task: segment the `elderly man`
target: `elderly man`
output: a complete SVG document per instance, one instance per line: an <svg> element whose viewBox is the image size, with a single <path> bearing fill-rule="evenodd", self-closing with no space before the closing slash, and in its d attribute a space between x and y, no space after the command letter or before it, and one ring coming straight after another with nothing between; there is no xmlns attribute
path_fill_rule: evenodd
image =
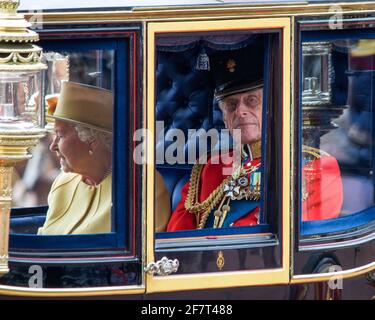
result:
<svg viewBox="0 0 375 320"><path fill-rule="evenodd" d="M223 73L227 72L226 82L216 88L215 95L223 115L223 120L227 128L232 135L234 129L240 129L242 146L241 165L230 175L225 175L225 166L230 167L234 164L219 160L215 157L211 157L206 164L197 164L193 167L190 181L182 188L182 198L172 215L168 225L167 231L255 225L259 223L260 202L262 115L263 105L263 69L262 64L248 56L243 56L243 51L234 58L229 57L220 64L224 67ZM304 220L314 220L332 218L339 214L342 204L342 187L339 168L336 159L321 151L311 148L303 148L309 156L314 155L314 159L305 164L303 171L303 202L302 207ZM253 67L249 68L249 62L253 63Z"/></svg>

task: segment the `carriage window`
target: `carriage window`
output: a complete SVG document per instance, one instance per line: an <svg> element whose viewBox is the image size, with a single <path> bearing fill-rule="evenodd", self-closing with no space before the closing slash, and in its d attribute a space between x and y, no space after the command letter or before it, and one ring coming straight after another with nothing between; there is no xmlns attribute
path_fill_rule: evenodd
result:
<svg viewBox="0 0 375 320"><path fill-rule="evenodd" d="M336 232L343 228L351 228L370 223L375 219L374 211L374 155L373 138L374 134L375 68L375 39L341 39L321 42L305 42L302 46L302 112L303 116L302 139L302 233L309 233L311 226L322 227L321 232Z"/></svg>
<svg viewBox="0 0 375 320"><path fill-rule="evenodd" d="M114 50L92 50L44 51L44 59L48 66L45 76L46 83L45 90L46 126L48 133L33 150L33 158L17 166L15 172L13 206L11 225L11 233L18 234L57 235L107 233L113 232L112 205L112 126L114 94Z"/></svg>
<svg viewBox="0 0 375 320"><path fill-rule="evenodd" d="M22 218L13 218L11 229L13 233L36 233L40 235L111 233L112 225L111 213L112 209L112 181L111 177L112 157L113 70L114 54L113 50L90 50L86 51L45 52L44 56L48 69L45 79L46 89L45 103L48 134L33 151L33 158L16 168L16 178L14 184L14 204L18 207L48 206L47 213L33 216L34 224L21 224Z"/></svg>
<svg viewBox="0 0 375 320"><path fill-rule="evenodd" d="M264 201L264 187L262 182L270 167L266 160L266 151L274 142L276 128L267 124L276 114L268 110L276 107L280 102L281 93L275 100L272 91L281 90L282 86L274 86L275 82L280 85L279 36L277 32L271 34L246 31L233 31L224 33L219 31L182 34L160 34L156 35L155 96L155 142L155 227L158 237L169 237L168 234L185 234L193 230L214 234L220 234L225 230L230 233L235 232L259 233L269 229L269 220L278 221L276 216L267 216ZM270 138L265 144L266 133ZM278 214L276 209L272 215Z"/></svg>
<svg viewBox="0 0 375 320"><path fill-rule="evenodd" d="M54 34L52 40L47 33L39 45L43 48L44 58L47 65L44 89L47 136L32 151L33 157L15 170L14 201L10 219L9 252L10 272L1 278L1 284L28 287L30 277L27 273L30 265L41 265L43 269L43 287L61 288L124 285L141 285L143 280L140 261L142 244L138 239L141 217L135 195L141 194L138 176L140 171L130 160L133 153L132 134L138 122L139 88L133 84L138 81L138 68L139 58L133 48L138 44L139 32L125 32L112 37L95 32L73 34L62 29ZM60 271L56 272L56 263Z"/></svg>

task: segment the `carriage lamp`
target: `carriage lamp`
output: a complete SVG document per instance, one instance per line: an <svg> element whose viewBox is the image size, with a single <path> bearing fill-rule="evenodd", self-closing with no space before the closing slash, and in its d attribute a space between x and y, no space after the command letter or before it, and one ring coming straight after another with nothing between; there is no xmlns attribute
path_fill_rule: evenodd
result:
<svg viewBox="0 0 375 320"><path fill-rule="evenodd" d="M303 144L318 148L320 144L320 137L337 126L331 121L340 116L345 108L345 106L337 106L333 104L332 95L332 87L335 78L334 69L332 61L332 57L333 43L327 42L306 42L302 43L302 63L301 67L302 75L301 84L302 112Z"/></svg>
<svg viewBox="0 0 375 320"><path fill-rule="evenodd" d="M31 159L30 148L36 145L45 134L44 123L43 82L43 70L48 67L42 62L42 49L34 44L39 38L37 33L27 28L31 26L17 11L19 4L19 0L0 0L0 275L8 272L8 245L10 214L12 198L12 175L15 164L22 160Z"/></svg>
<svg viewBox="0 0 375 320"><path fill-rule="evenodd" d="M302 102L304 106L313 105L326 105L331 103L331 86L333 75L333 69L331 59L331 52L332 50L331 43L327 42L307 42L302 45Z"/></svg>
<svg viewBox="0 0 375 320"><path fill-rule="evenodd" d="M50 132L54 129L54 120L51 116L55 108L61 90L62 82L69 81L69 55L65 55L61 53L50 51L52 52L43 52L43 61L47 65L48 69L45 80L46 85L45 106L46 118L45 116L46 124L45 129Z"/></svg>

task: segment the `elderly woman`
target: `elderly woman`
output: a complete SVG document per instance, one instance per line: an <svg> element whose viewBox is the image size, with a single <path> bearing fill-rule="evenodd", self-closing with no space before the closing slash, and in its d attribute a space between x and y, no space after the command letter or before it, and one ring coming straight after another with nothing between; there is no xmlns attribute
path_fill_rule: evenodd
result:
<svg viewBox="0 0 375 320"><path fill-rule="evenodd" d="M103 89L71 82L64 82L61 91L55 110L48 111L55 120L54 130L55 137L49 149L55 153L60 162L62 172L55 180L51 188L48 198L49 207L46 220L43 227L39 228L38 235L48 235L106 233L111 232L111 211L112 203L111 199L112 171L112 108L113 100L111 92Z"/></svg>

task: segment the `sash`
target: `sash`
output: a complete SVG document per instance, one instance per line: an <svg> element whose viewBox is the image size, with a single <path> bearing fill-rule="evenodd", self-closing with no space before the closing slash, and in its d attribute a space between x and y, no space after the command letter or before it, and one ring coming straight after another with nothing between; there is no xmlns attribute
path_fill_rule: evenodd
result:
<svg viewBox="0 0 375 320"><path fill-rule="evenodd" d="M232 200L229 204L231 208L226 217L222 226L222 228L229 227L230 227L230 224L245 216L260 205L260 201L255 201L243 199L239 200ZM217 209L213 209L210 213L206 223L205 228L213 228L214 220L214 211Z"/></svg>

